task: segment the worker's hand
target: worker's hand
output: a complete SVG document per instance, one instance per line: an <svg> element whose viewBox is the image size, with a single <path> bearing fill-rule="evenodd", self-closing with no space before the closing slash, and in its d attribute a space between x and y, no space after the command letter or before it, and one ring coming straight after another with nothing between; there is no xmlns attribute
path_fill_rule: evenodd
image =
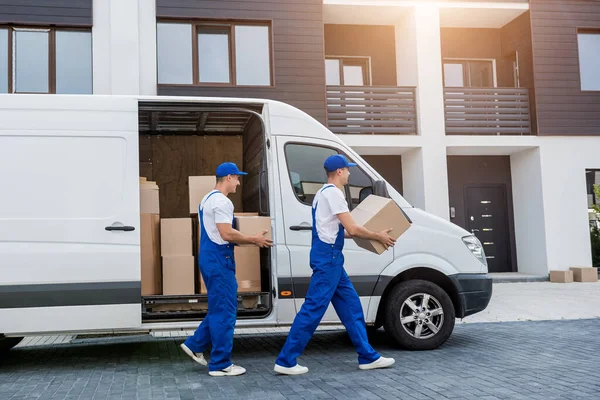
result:
<svg viewBox="0 0 600 400"><path fill-rule="evenodd" d="M255 245L262 248L272 247L273 246L273 242L272 240L265 237L264 235L268 233L268 229L264 231L254 236L253 235Z"/></svg>
<svg viewBox="0 0 600 400"><path fill-rule="evenodd" d="M393 237L389 236L389 231L390 233L393 229L391 228L389 229L383 230L378 233L379 238L378 239L379 242L384 246L386 250L390 247L393 247L396 241Z"/></svg>

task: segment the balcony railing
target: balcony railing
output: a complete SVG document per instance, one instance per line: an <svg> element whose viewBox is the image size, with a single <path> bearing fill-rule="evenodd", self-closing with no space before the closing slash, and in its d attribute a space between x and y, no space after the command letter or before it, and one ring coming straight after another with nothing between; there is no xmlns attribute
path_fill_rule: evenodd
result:
<svg viewBox="0 0 600 400"><path fill-rule="evenodd" d="M444 87L446 134L452 135L532 135L530 114L529 93L528 88L476 88Z"/></svg>
<svg viewBox="0 0 600 400"><path fill-rule="evenodd" d="M415 95L415 87L386 87L364 86L327 86L327 101L328 125L331 131L338 134L404 134L413 135L417 134Z"/></svg>

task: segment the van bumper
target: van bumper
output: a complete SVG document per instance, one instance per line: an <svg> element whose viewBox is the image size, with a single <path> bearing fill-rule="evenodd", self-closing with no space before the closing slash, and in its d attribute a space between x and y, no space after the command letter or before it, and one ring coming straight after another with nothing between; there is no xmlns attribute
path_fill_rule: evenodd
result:
<svg viewBox="0 0 600 400"><path fill-rule="evenodd" d="M453 283L458 293L459 303L456 311L456 317L461 318L472 315L485 309L488 305L491 299L492 293L492 278L487 274L458 274L449 276Z"/></svg>

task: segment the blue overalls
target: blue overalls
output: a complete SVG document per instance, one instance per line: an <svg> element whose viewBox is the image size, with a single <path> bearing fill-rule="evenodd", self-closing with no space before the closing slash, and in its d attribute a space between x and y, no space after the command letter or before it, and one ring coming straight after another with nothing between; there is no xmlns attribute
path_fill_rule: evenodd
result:
<svg viewBox="0 0 600 400"><path fill-rule="evenodd" d="M207 287L208 297L208 313L193 335L186 340L185 345L195 353L203 352L212 342L212 348L209 365L209 371L219 371L232 365L231 356L237 308L237 291L238 287L235 275L234 244L219 245L210 239L204 227L203 212L203 203L199 208L200 231L201 237L200 241L199 266L202 277ZM214 194L219 192L215 191L208 196L204 203Z"/></svg>
<svg viewBox="0 0 600 400"><path fill-rule="evenodd" d="M312 209L312 245L310 253L310 266L313 272L305 301L295 319L283 348L276 361L277 365L289 368L294 367L297 363L296 358L300 356L308 343L327 309L331 301L341 321L344 325L357 351L359 364L366 364L376 361L380 356L371 346L368 341L364 316L360 300L344 268L344 258L342 253L344 242L344 228L340 223L335 245L322 242L319 238L316 225L316 212L318 205L318 201ZM323 188L321 192L335 186L331 185Z"/></svg>

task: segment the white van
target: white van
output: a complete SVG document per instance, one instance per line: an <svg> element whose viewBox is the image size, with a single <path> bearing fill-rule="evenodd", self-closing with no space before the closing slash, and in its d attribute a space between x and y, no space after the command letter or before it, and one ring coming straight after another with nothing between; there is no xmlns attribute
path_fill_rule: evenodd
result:
<svg viewBox="0 0 600 400"><path fill-rule="evenodd" d="M383 327L392 340L408 349L434 349L446 341L454 328L455 317L462 318L487 308L493 290L482 245L472 234L447 221L411 206L383 177L335 135L303 111L277 101L248 99L126 96L0 95L0 173L3 181L0 199L0 346L5 350L15 345L21 336L47 334L195 329L204 314L193 311L154 312L153 305L203 301L205 295L173 296L141 296L139 178L141 165L148 160L140 159L141 137L164 137L168 135L219 136L236 135L242 143L243 168L251 174L244 179L243 209L271 217L275 247L266 250L261 261L262 287L257 305L247 308L241 305L245 295L241 293L237 326L289 326L301 306L310 281L309 254L311 239L311 200L325 178L322 162L329 154L342 153L356 163L346 193L351 208L370 193L392 198L412 220L412 227L399 239L393 250L377 255L359 248L352 240L345 241L345 267L361 299L368 326ZM331 306L322 323L340 323ZM165 162L181 169L181 158L173 157Z"/></svg>

